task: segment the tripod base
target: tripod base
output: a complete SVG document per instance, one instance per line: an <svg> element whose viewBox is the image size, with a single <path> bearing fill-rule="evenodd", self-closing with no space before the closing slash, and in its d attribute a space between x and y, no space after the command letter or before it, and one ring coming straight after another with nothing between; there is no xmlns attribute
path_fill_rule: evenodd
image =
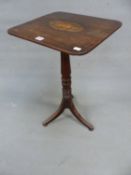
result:
<svg viewBox="0 0 131 175"><path fill-rule="evenodd" d="M59 107L55 113L54 113L47 119L43 122L43 125L46 126L51 122L60 116L61 112L62 114L67 107L77 119L90 130L92 130L94 129L93 125L85 120L78 111L75 106L72 99L73 99L73 96L71 90L71 78L70 73L71 75L70 59L68 54L61 52L61 68L62 78L62 82L63 96L62 101Z"/></svg>
<svg viewBox="0 0 131 175"><path fill-rule="evenodd" d="M43 126L46 126L54 120L60 116L60 114L62 114L66 108L70 108L69 109L76 118L84 125L90 130L93 131L91 130L95 130L94 129L93 125L85 120L78 111L72 101L71 102L67 102L63 99L59 107L55 113L54 113L47 119L43 122Z"/></svg>

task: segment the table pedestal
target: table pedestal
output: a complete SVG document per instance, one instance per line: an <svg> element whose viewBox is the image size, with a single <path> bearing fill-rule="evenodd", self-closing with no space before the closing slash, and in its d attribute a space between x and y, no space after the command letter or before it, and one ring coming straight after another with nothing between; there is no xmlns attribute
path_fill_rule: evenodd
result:
<svg viewBox="0 0 131 175"><path fill-rule="evenodd" d="M73 102L73 96L71 90L71 72L70 59L69 55L63 52L61 52L61 66L62 82L62 86L63 96L62 101L59 107L55 113L54 113L47 119L43 122L43 125L46 126L55 119L60 116L60 115L66 108L70 109L70 110L75 117L84 125L90 130L92 130L94 129L93 125L86 121L77 110Z"/></svg>

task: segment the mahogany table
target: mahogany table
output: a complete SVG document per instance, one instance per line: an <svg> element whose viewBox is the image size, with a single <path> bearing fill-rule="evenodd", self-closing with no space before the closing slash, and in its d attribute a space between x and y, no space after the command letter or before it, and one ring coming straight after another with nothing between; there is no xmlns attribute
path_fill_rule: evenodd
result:
<svg viewBox="0 0 131 175"><path fill-rule="evenodd" d="M61 63L62 85L63 97L60 105L56 112L51 115L48 119L43 122L44 127L45 126L58 117L66 108L70 109L70 110L77 119L90 130L94 129L93 125L84 119L78 111L75 106L73 102L73 97L71 89L71 72L70 59L70 55L82 55L86 54L93 49L108 37L114 32L121 26L121 22L113 20L106 19L93 17L89 16L75 14L62 12L55 12L50 14L46 15L25 23L14 27L9 29L8 32L9 34L14 35L20 38L31 41L44 46L60 51L61 55Z"/></svg>

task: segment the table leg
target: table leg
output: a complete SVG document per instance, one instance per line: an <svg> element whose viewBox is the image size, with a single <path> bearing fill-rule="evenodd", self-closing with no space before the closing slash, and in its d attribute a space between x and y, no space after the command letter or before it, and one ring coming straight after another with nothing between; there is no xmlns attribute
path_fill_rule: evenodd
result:
<svg viewBox="0 0 131 175"><path fill-rule="evenodd" d="M71 90L71 71L70 60L69 55L63 52L61 52L61 68L62 80L62 84L63 98L61 104L56 112L52 114L49 118L44 121L43 124L45 126L47 125L59 116L64 110L64 109L68 108L78 120L90 130L93 130L94 129L93 125L84 119L77 110L74 104L72 98L73 100L73 96Z"/></svg>
<svg viewBox="0 0 131 175"><path fill-rule="evenodd" d="M70 108L71 111L76 118L84 125L90 130L94 130L94 129L93 125L85 120L78 111L73 103L72 104Z"/></svg>
<svg viewBox="0 0 131 175"><path fill-rule="evenodd" d="M64 110L64 104L63 99L59 107L55 113L54 113L47 119L43 122L43 125L46 126L51 122L57 118L58 116L59 118L59 116Z"/></svg>

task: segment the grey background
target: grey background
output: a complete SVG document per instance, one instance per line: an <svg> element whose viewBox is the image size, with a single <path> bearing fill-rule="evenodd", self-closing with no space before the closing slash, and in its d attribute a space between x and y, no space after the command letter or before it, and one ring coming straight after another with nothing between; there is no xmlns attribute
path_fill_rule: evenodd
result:
<svg viewBox="0 0 131 175"><path fill-rule="evenodd" d="M131 175L131 77L131 56L130 52L131 40L131 0L102 0L98 2L97 0L36 0L0 0L0 175L69 175L73 174L78 175ZM42 127L41 122L55 111L61 99L61 91L59 53L50 49L10 36L5 31L10 27L43 15L53 11L65 11L106 18L117 19L123 22L122 28L115 33L94 50L87 55L81 56L71 56L72 69L73 89L75 97L75 102L81 113L86 118L94 124L95 128L94 132L90 132L83 126L76 121L67 110L61 117L46 128Z"/></svg>

